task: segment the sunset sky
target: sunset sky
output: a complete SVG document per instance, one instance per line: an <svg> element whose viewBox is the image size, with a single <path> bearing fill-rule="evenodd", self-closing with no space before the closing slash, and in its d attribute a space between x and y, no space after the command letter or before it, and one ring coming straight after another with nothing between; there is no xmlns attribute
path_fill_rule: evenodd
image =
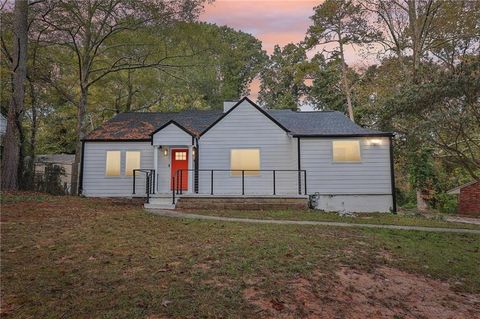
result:
<svg viewBox="0 0 480 319"><path fill-rule="evenodd" d="M222 25L226 25L235 29L244 31L253 35L262 41L264 49L271 55L275 44L282 46L292 42L297 43L303 40L306 32L312 21L308 18L313 15L313 8L322 2L321 0L314 1L308 0L218 0L213 3L206 6L203 14L201 15L200 20ZM356 48L348 47L346 54L346 61L351 65L365 65L369 61L364 57L360 57ZM251 84L251 96L256 99L259 88L259 82L258 80ZM313 56L312 52L309 56Z"/></svg>
<svg viewBox="0 0 480 319"><path fill-rule="evenodd" d="M201 16L201 20L228 26L252 34L263 42L263 48L269 53L271 53L275 44L283 46L291 42L299 42L303 39L310 23L309 17L313 14L313 8L322 1L286 0L262 0L258 1L240 0L218 0L215 2L206 6L204 14Z"/></svg>

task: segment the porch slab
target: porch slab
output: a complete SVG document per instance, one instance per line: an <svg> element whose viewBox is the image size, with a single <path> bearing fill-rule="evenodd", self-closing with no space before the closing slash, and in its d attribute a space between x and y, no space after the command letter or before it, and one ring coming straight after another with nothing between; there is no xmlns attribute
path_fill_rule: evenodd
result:
<svg viewBox="0 0 480 319"><path fill-rule="evenodd" d="M308 195L211 195L189 194L184 194L179 197L176 203L176 209L222 209L245 210L260 210L283 209L308 209Z"/></svg>

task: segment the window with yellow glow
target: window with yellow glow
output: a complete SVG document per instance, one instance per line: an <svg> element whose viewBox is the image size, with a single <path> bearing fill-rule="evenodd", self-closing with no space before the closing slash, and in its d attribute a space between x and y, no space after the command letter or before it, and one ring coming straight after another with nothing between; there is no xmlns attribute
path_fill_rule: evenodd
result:
<svg viewBox="0 0 480 319"><path fill-rule="evenodd" d="M186 160L187 158L187 152L175 152L175 160Z"/></svg>
<svg viewBox="0 0 480 319"><path fill-rule="evenodd" d="M360 142L353 140L339 140L337 141L333 141L333 161L338 162L361 162Z"/></svg>
<svg viewBox="0 0 480 319"><path fill-rule="evenodd" d="M141 154L140 151L127 151L126 154L125 175L128 176L133 176L133 170L135 169L139 169L140 167L140 158Z"/></svg>
<svg viewBox="0 0 480 319"><path fill-rule="evenodd" d="M235 170L260 170L260 149L231 149L231 171L232 169L231 176L241 176L243 172L239 171L232 171ZM256 171L245 171L245 176L258 176L260 172Z"/></svg>
<svg viewBox="0 0 480 319"><path fill-rule="evenodd" d="M105 172L106 176L120 176L121 156L121 152L119 151L107 151L106 156L106 170Z"/></svg>

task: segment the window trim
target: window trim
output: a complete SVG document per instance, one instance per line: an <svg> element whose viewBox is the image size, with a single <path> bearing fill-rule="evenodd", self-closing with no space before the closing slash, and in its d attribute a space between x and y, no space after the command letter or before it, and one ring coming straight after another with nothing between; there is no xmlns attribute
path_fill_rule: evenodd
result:
<svg viewBox="0 0 480 319"><path fill-rule="evenodd" d="M333 139L330 141L331 147L330 146L331 154L331 163L334 164L361 164L363 161L363 155L362 140L360 139ZM359 151L360 159L357 161L339 161L334 159L334 142L338 142L336 141L353 142L357 142L359 147Z"/></svg>
<svg viewBox="0 0 480 319"><path fill-rule="evenodd" d="M122 152L123 154L122 150L116 149L105 150L104 165L104 177L107 178L112 178L116 179L118 178L122 178ZM107 160L108 152L118 152L120 153L119 162L119 175L107 175Z"/></svg>
<svg viewBox="0 0 480 319"><path fill-rule="evenodd" d="M245 174L244 176L253 177L261 177L261 166L262 168L261 161L261 148L259 147L241 147L237 148L231 148L229 154L229 161L230 173L230 177L241 177L242 175L240 171L238 175L234 175L234 173L232 169L232 151L237 150L258 150L259 158L258 167L259 165L258 171L259 169L258 174L253 175L249 175Z"/></svg>
<svg viewBox="0 0 480 319"><path fill-rule="evenodd" d="M141 168L142 154L141 150L135 149L128 149L123 151L125 160L124 159L123 172L123 176L128 178L130 177L134 177L134 175L132 171L132 175L127 175L127 153L130 152L136 152L140 153L140 156L139 161L140 167L138 168ZM138 174L135 176L139 176Z"/></svg>

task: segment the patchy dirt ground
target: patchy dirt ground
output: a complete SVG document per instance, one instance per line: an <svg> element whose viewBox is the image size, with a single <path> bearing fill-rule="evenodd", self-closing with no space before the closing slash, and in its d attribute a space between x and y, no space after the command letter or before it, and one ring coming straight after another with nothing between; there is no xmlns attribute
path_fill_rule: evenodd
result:
<svg viewBox="0 0 480 319"><path fill-rule="evenodd" d="M397 269L386 267L378 268L372 273L344 267L336 273L338 279L327 284L317 285L318 281L327 280L319 275L316 280L310 280L299 278L285 284L286 292L285 298L268 298L263 292L253 288L244 289L244 297L259 308L261 318L321 318L325 319L348 318L354 319L369 318L395 318L410 319L421 318L444 319L469 319L480 318L480 295L460 293L454 292L447 283L404 272Z"/></svg>
<svg viewBox="0 0 480 319"><path fill-rule="evenodd" d="M0 317L13 318L302 318L383 318L396 319L419 318L480 318L480 281L479 276L480 236L472 234L452 234L290 225L252 225L164 218L143 212L140 203L124 200L48 196L44 194L2 194L0 221L1 298Z"/></svg>

